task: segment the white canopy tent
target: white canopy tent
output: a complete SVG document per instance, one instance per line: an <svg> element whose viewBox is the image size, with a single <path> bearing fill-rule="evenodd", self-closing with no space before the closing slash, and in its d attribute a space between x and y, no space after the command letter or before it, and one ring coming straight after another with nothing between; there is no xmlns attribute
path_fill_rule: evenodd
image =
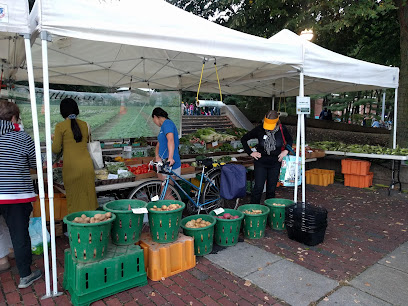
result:
<svg viewBox="0 0 408 306"><path fill-rule="evenodd" d="M218 93L218 85L215 71L212 64L217 63L222 91L228 94L247 95L268 97L311 94L321 92L322 84L326 84L326 91L360 90L369 88L388 87L390 83L375 83L366 78L358 82L354 79L348 80L346 75L341 77L337 76L340 67L334 67L324 76L325 69L315 69L316 74L309 74L305 71L307 54L304 41L285 39L280 42L278 37L268 40L235 31L215 24L177 8L161 0L114 0L110 1L90 0L85 2L78 0L38 0L31 16L37 23L37 33L41 33L41 44L37 42L33 45L34 71L36 81L42 81L44 85L44 99L46 118L46 135L48 168L51 169L51 137L49 113L49 82L55 83L119 87L124 86L191 91L197 90L203 60L211 64L206 66L200 91ZM302 131L302 152L304 157L304 115L299 115L298 131ZM366 70L362 75L370 75L378 70ZM24 74L17 73L17 79L25 79ZM49 184L52 184L52 173L49 172ZM317 56L315 64L322 59ZM54 196L50 193L50 204ZM349 61L349 66L354 68L353 63ZM398 83L398 72L395 77ZM360 65L358 69L366 69ZM303 189L303 203L305 198Z"/></svg>
<svg viewBox="0 0 408 306"><path fill-rule="evenodd" d="M399 76L399 68L384 66L363 61L352 58L333 52L306 40L291 31L284 29L270 38L271 43L280 42L296 42L302 45L302 73L301 74L285 78L276 84L281 96L293 96L297 94L299 87L303 86L305 94L333 93L341 92L368 90L383 88L395 88L394 113L393 147L396 148L397 112L397 100ZM298 121L298 131L301 131L302 137L302 145L304 145L304 118ZM302 202L305 202L305 179L303 170L302 185ZM297 199L297 186L295 186L295 200ZM305 165L305 161L302 157L302 165L304 170ZM299 132L297 135L297 143L299 143ZM303 73L304 77L303 84L301 79ZM298 174L296 173L295 181L297 181ZM299 150L297 150L297 159L298 155Z"/></svg>
<svg viewBox="0 0 408 306"><path fill-rule="evenodd" d="M29 81L30 96L34 135L38 181L42 221L43 235L44 263L46 290L46 296L50 296L50 280L48 250L46 227L44 192L44 187L40 146L37 111L33 74L31 52L30 36L33 28L29 21L29 14L28 1L24 0L3 0L0 6L0 57L2 61L2 70L4 70L3 79L7 80L15 78L18 68L25 59L27 71L22 72ZM53 268L56 277L56 258L53 258ZM50 229L55 232L53 226L53 222ZM52 247L55 249L55 239ZM53 212L53 206L50 212Z"/></svg>

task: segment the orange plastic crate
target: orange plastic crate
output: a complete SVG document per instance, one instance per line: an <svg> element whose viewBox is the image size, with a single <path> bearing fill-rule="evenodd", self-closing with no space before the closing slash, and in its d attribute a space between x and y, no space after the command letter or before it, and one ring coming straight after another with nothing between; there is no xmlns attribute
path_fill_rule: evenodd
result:
<svg viewBox="0 0 408 306"><path fill-rule="evenodd" d="M372 186L373 178L373 173L371 172L370 171L368 175L360 175L344 174L344 184L345 186L361 188L366 188Z"/></svg>
<svg viewBox="0 0 408 306"><path fill-rule="evenodd" d="M194 254L194 238L180 234L179 237L175 242L164 244L153 242L150 233L142 233L140 240L138 243L144 251L144 259L147 276L154 281L158 281L164 278L168 277L195 267L196 263L196 257Z"/></svg>
<svg viewBox="0 0 408 306"><path fill-rule="evenodd" d="M306 184L316 185L323 186L327 186L334 183L334 178L335 172L334 170L318 169L312 169L305 172L306 178Z"/></svg>
<svg viewBox="0 0 408 306"><path fill-rule="evenodd" d="M59 193L55 193L54 196L54 220L62 220L64 216L68 215L67 210L67 199L66 199L64 194ZM41 217L40 201L38 195L36 200L33 204L33 217ZM50 220L49 211L49 201L48 196L49 195L45 194L45 200L46 220L48 221Z"/></svg>
<svg viewBox="0 0 408 306"><path fill-rule="evenodd" d="M342 169L342 173L345 174L364 175L368 175L371 164L370 162L361 160L351 159L344 159L341 161Z"/></svg>

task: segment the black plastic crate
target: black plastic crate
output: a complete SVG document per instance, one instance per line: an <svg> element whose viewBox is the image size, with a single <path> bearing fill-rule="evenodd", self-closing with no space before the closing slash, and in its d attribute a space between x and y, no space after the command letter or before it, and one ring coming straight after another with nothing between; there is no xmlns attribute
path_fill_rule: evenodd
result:
<svg viewBox="0 0 408 306"><path fill-rule="evenodd" d="M313 205L306 203L304 209L302 203L296 203L285 208L285 220L292 220L297 222L301 222L309 226L319 226L327 223L327 216L328 212L325 208Z"/></svg>
<svg viewBox="0 0 408 306"><path fill-rule="evenodd" d="M287 225L286 227L288 235L288 238L304 244L310 246L314 246L319 244L323 242L324 241L325 233L327 226L323 226L312 231L308 231L298 226L291 226Z"/></svg>

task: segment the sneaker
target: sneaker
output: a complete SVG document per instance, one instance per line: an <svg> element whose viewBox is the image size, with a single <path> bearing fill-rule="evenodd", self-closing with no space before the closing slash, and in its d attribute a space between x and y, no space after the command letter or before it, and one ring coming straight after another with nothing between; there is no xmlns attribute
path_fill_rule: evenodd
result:
<svg viewBox="0 0 408 306"><path fill-rule="evenodd" d="M29 287L32 283L40 278L42 274L40 270L37 270L33 272L28 276L21 278L20 279L20 283L17 287L21 289Z"/></svg>

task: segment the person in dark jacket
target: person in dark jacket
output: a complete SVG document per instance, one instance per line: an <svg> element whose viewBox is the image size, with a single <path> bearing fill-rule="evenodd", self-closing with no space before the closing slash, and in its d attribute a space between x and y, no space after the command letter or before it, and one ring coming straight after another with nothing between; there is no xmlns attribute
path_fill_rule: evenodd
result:
<svg viewBox="0 0 408 306"><path fill-rule="evenodd" d="M280 124L278 113L273 110L267 113L263 121L263 124L256 127L244 135L241 140L244 149L247 154L254 158L254 167L255 185L251 197L251 203L256 205L260 203L265 181L267 182L266 191L266 199L274 198L276 186L279 178L282 159L290 152L285 147L285 143L290 146L292 146L293 141L285 126ZM250 139L257 139L258 143L256 147L256 151L252 151L248 144Z"/></svg>
<svg viewBox="0 0 408 306"><path fill-rule="evenodd" d="M33 140L28 134L21 130L21 128L17 123L20 113L18 106L16 104L6 101L0 101L0 213L4 218L9 229L12 243L14 250L16 262L20 277L20 282L17 288L26 288L41 277L41 271L39 270L32 272L30 267L32 262L31 243L28 229L30 216L33 209L32 204L36 199L36 195L30 173L30 168L36 168L35 148Z"/></svg>

